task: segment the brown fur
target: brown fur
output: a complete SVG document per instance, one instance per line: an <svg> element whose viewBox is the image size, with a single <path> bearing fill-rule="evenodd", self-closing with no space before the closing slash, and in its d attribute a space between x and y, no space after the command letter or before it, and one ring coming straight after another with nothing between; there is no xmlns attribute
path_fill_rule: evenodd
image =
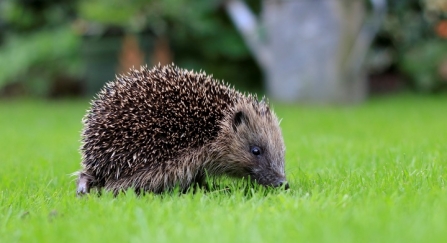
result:
<svg viewBox="0 0 447 243"><path fill-rule="evenodd" d="M77 194L88 193L91 187L103 188L116 192L132 188L138 191L161 192L172 188L177 185L183 190L195 183L202 184L206 174L213 176L226 175L234 177L251 177L262 185L277 186L285 183L284 160L285 149L278 120L265 101L259 101L251 95L246 96L202 73L198 74L169 65L164 67L157 66L150 70L144 67L139 70L133 70L126 76L121 76L115 81L107 84L100 93L85 117L81 151L83 168L79 173ZM262 150L262 155L254 155L252 150L254 146Z"/></svg>

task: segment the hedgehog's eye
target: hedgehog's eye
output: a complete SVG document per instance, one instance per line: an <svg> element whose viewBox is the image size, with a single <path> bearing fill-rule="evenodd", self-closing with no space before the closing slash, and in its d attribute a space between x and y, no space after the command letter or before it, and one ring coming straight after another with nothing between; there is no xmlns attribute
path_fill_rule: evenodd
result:
<svg viewBox="0 0 447 243"><path fill-rule="evenodd" d="M255 146L251 148L251 153L257 156L261 154L261 149L259 147Z"/></svg>

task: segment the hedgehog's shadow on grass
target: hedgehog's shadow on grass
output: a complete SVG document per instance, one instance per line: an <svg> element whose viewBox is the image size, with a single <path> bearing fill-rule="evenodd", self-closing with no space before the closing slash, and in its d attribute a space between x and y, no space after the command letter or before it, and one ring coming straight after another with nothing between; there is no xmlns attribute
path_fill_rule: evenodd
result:
<svg viewBox="0 0 447 243"><path fill-rule="evenodd" d="M104 196L108 197L109 196L116 198L130 196L128 195L133 195L138 198L142 198L148 195L153 195L163 197L167 197L187 195L226 195L230 196L236 194L242 195L247 198L250 198L256 195L265 196L272 194L281 193L285 191L290 191L290 189L284 186L280 187L270 187L261 185L249 179L237 180L223 176L218 178L207 178L203 184L195 184L183 191L178 185L170 189L157 193L146 191L136 188L130 188L126 190L122 190L117 192L109 191L102 188L92 188L90 194L99 197Z"/></svg>

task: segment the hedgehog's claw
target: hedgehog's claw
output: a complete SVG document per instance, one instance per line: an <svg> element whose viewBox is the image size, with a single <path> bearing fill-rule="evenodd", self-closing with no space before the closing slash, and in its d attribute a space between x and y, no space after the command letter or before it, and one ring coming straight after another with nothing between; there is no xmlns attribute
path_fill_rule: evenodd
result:
<svg viewBox="0 0 447 243"><path fill-rule="evenodd" d="M83 173L80 173L79 176L77 183L77 187L76 194L77 196L81 196L89 193L90 189L90 181L89 176Z"/></svg>

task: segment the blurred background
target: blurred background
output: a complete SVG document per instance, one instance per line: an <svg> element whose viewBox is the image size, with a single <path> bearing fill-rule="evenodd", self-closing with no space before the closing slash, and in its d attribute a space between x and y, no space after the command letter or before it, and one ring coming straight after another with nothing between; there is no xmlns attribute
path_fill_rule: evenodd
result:
<svg viewBox="0 0 447 243"><path fill-rule="evenodd" d="M166 0L0 0L0 97L4 99L19 97L42 97L49 98L81 96L92 97L106 81L114 80L115 74L124 74L133 66L174 63L183 68L205 71L217 78L233 84L240 90L268 94L272 99L287 102L328 103L358 103L374 95L407 92L434 94L447 91L447 0L245 0L213 0L201 1Z"/></svg>

